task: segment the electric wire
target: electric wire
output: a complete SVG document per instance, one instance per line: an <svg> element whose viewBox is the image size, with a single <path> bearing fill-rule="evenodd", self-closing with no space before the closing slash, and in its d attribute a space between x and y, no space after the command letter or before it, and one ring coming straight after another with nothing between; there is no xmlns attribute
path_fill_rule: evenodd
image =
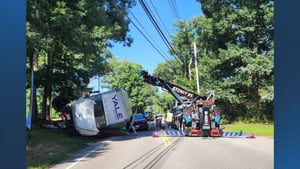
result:
<svg viewBox="0 0 300 169"><path fill-rule="evenodd" d="M177 8L176 0L168 0L169 5L173 14L176 19L176 20L180 20L180 18Z"/></svg>
<svg viewBox="0 0 300 169"><path fill-rule="evenodd" d="M159 20L161 23L163 27L169 36L170 35L172 34L170 33L169 32L165 25L158 12L152 1L153 0L150 0L151 5L159 19Z"/></svg>
<svg viewBox="0 0 300 169"><path fill-rule="evenodd" d="M139 28L132 20L132 19L129 18L129 20L133 25L139 32L139 33L143 34L142 35L150 44L164 59L170 64L171 64L169 60L160 52L158 48L155 47L155 46L151 41Z"/></svg>
<svg viewBox="0 0 300 169"><path fill-rule="evenodd" d="M169 59L169 56L168 58L166 53L162 52L163 51L162 48L160 48L160 47L152 37L150 34L143 26L131 10L129 10L129 12L135 20L143 30L148 36L149 38L150 36L150 38L153 43L154 46L154 43L157 47L159 51L160 50L161 52L159 53L163 53L165 57L163 58L167 57L166 58ZM133 26L138 26L136 24Z"/></svg>
<svg viewBox="0 0 300 169"><path fill-rule="evenodd" d="M181 18L178 11L176 0L172 0L175 11L176 15L178 20L181 20Z"/></svg>
<svg viewBox="0 0 300 169"><path fill-rule="evenodd" d="M159 26L153 17L148 8L144 2L143 0L139 0L140 3L144 10L146 14L149 18L152 23L162 39L163 39L163 41L168 48L172 51L173 51L174 58L178 60L179 62L183 63L180 59L176 54L176 52L166 37L163 33Z"/></svg>

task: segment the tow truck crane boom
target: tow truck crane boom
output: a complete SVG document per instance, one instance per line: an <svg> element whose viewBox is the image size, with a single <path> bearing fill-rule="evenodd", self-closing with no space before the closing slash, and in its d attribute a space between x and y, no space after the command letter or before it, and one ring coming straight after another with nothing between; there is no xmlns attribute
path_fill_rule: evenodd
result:
<svg viewBox="0 0 300 169"><path fill-rule="evenodd" d="M169 93L173 95L173 96L177 101L183 105L187 106L191 106L184 100L189 100L189 104L194 103L198 100L201 99L207 101L209 101L206 99L212 99L213 97L213 92L209 92L206 96L201 96L195 93L184 89L178 86L164 80L158 77L153 76L149 75L147 71L142 70L139 74L144 78L145 82L146 82L155 86L157 86L166 89Z"/></svg>
<svg viewBox="0 0 300 169"><path fill-rule="evenodd" d="M197 133L198 136L200 132L203 136L220 136L222 131L218 127L216 130L215 126L215 122L211 121L210 112L209 108L213 103L214 105L214 91L211 91L207 92L205 96L201 96L193 92L184 89L178 86L157 77L152 76L147 72L143 70L139 72L139 75L143 77L145 82L146 82L155 86L157 86L167 90L168 92L172 94L175 99L184 107L201 106L203 111L200 112L198 108L197 113L201 114L200 119L192 119L192 127L187 130L188 135L193 135L193 133Z"/></svg>

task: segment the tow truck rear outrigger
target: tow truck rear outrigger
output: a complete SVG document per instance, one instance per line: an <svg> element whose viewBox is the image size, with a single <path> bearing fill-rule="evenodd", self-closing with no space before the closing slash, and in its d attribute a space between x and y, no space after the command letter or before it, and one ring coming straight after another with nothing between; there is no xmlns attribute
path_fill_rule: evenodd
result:
<svg viewBox="0 0 300 169"><path fill-rule="evenodd" d="M184 125L179 127L178 126L179 130L183 130L186 136L204 136L206 137L211 136L215 137L218 136L222 136L224 127L220 126L220 122L221 116L219 108L214 106L214 91L208 91L203 97L193 92L184 89L176 85L154 76L149 75L146 71L143 70L138 73L144 78L144 81L152 85L160 87L168 91L174 97L176 101L175 106L173 110L173 114L177 114L180 119L185 121ZM189 119L184 120L187 116L191 119L187 120Z"/></svg>

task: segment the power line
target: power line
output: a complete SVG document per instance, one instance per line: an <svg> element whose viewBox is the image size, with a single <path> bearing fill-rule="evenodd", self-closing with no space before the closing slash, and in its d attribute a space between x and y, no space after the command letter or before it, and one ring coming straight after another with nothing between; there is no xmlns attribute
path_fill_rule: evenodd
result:
<svg viewBox="0 0 300 169"><path fill-rule="evenodd" d="M174 16L177 20L180 20L180 18L177 7L176 0L168 0L169 5Z"/></svg>
<svg viewBox="0 0 300 169"><path fill-rule="evenodd" d="M129 11L130 13L135 20L144 31L145 32L144 34L143 32L138 26L138 25L134 23L132 19L130 19L129 15L128 18L133 25L139 32L148 42L166 61L170 66L170 67L174 72L175 73L177 74L178 73L176 69L175 69L173 64L168 60L169 58L165 56L169 56L167 55L163 55L162 51L163 51L160 47L159 45L156 44L152 37L139 21L138 19L130 9ZM145 33L150 37L150 39L146 36ZM159 48L155 47L154 43L155 43L157 47L158 46L158 47ZM152 41L150 40L151 39L152 39Z"/></svg>
<svg viewBox="0 0 300 169"><path fill-rule="evenodd" d="M151 13L146 5L143 0L139 0L139 1L145 12L148 17L152 23L162 39L163 39L163 41L168 48L173 51L174 55L174 58L181 62L182 64L183 62L176 56L176 52L167 39L161 30L159 26L153 17Z"/></svg>
<svg viewBox="0 0 300 169"><path fill-rule="evenodd" d="M152 6L152 8L153 8L161 23L163 27L168 34L169 35L171 35L165 25L160 16L153 3L152 4L152 0L150 0L150 2Z"/></svg>
<svg viewBox="0 0 300 169"><path fill-rule="evenodd" d="M138 27L129 17L129 20L134 26L142 35L150 44L165 60L170 64L171 64L167 58L166 60L166 57L158 50L160 49L157 49L153 43L152 44L151 39L150 41L148 37L147 39L147 37Z"/></svg>
<svg viewBox="0 0 300 169"><path fill-rule="evenodd" d="M178 19L179 20L181 20L181 18L178 11L176 0L173 0L173 5L176 12L175 12Z"/></svg>
<svg viewBox="0 0 300 169"><path fill-rule="evenodd" d="M129 10L130 13L135 20L139 25L152 41L152 42L149 40L150 42L148 43L152 43L153 42L158 48L157 50L159 50L159 53L162 55L162 52L160 51L163 51L160 47L155 41L152 37L139 21L135 15L130 11L132 10ZM138 28L137 27L137 25L133 23L136 28L139 29L137 30L141 32L140 33L144 36L142 31ZM166 58L170 59L168 57L164 57L167 56L165 52L164 54L165 56L161 56L165 58L166 60ZM145 39L148 39L146 36L145 34Z"/></svg>

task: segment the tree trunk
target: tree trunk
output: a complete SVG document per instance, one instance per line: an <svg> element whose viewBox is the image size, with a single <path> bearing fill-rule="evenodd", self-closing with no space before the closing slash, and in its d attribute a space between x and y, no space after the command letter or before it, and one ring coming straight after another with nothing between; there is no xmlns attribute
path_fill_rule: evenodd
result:
<svg viewBox="0 0 300 169"><path fill-rule="evenodd" d="M44 88L43 103L43 119L46 120L51 120L50 112L51 104L51 91L52 93L51 87L50 85L46 85Z"/></svg>
<svg viewBox="0 0 300 169"><path fill-rule="evenodd" d="M260 105L259 103L260 99L259 90L259 77L258 73L255 72L252 76L252 92L251 92L253 95L253 100L255 104L255 109L259 110L260 109Z"/></svg>
<svg viewBox="0 0 300 169"><path fill-rule="evenodd" d="M138 106L139 105L135 104L133 114L136 114L138 111Z"/></svg>
<svg viewBox="0 0 300 169"><path fill-rule="evenodd" d="M42 113L43 111L43 119L46 120L51 120L51 111L50 113L51 106L51 102L52 86L52 82L53 62L53 58L56 45L56 43L55 39L53 43L52 43L50 51L49 51L47 56L45 66L46 64L46 73L49 80L45 85L44 87L43 104Z"/></svg>
<svg viewBox="0 0 300 169"><path fill-rule="evenodd" d="M34 85L33 90L32 96L33 98L32 103L33 101L32 106L32 123L33 123L36 121L34 120L38 118L38 112L37 99L36 92L36 88ZM35 75L34 76L35 78Z"/></svg>
<svg viewBox="0 0 300 169"><path fill-rule="evenodd" d="M34 87L33 88L32 90L29 90L33 93L29 93L32 95L33 99L32 98L32 103L29 104L32 104L32 123L34 123L38 116L38 112L36 91L36 87L34 81L33 83L34 85L30 87ZM33 77L36 77L35 75L38 68L38 62L39 50L37 49L35 49L33 55L30 59L30 68L31 66L30 70L33 70ZM35 82L35 78L34 79Z"/></svg>

